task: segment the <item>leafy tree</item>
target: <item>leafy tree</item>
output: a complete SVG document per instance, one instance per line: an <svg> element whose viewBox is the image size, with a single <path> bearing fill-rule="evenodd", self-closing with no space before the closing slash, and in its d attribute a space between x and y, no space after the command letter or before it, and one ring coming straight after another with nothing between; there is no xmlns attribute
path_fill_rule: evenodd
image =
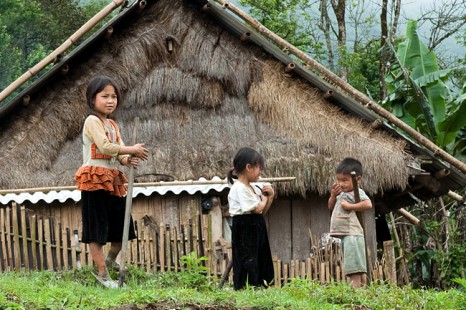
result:
<svg viewBox="0 0 466 310"><path fill-rule="evenodd" d="M109 3L105 0L91 0L82 5L79 0L1 0L0 5L0 55L2 60L0 64L0 89L4 89L18 77L49 54L64 42L71 35L75 32L88 20ZM33 78L9 97L10 98L26 87L47 70L43 70L39 75ZM108 16L100 25L112 17ZM99 29L99 25L93 29ZM81 41L74 44L78 45Z"/></svg>
<svg viewBox="0 0 466 310"><path fill-rule="evenodd" d="M387 84L389 95L384 104L385 107L406 123L420 132L438 145L453 154L459 156L466 155L459 149L459 145L465 145L458 135L462 128L466 126L466 120L464 116L466 112L466 97L464 93L465 87L463 87L463 94L454 99L445 83L449 78L451 70L447 69L441 70L438 64L436 56L419 38L417 31L417 21L409 21L406 33L406 41L399 44L398 50L394 56L394 62L387 79Z"/></svg>

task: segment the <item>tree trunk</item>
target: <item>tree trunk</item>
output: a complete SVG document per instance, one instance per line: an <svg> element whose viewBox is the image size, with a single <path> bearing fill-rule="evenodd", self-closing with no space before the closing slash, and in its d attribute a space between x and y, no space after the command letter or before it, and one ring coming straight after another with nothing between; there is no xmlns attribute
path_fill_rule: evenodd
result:
<svg viewBox="0 0 466 310"><path fill-rule="evenodd" d="M338 30L337 38L338 42L339 53L339 70L341 78L346 81L348 74L348 70L345 59L346 57L346 23L345 19L346 5L346 0L331 0L332 7L334 11L337 20Z"/></svg>
<svg viewBox="0 0 466 310"><path fill-rule="evenodd" d="M320 0L320 4L319 9L321 13L319 27L323 32L324 33L326 45L328 53L328 67L330 71L335 72L335 67L333 49L331 41L331 22L330 18L328 14L327 4L328 4L327 0Z"/></svg>

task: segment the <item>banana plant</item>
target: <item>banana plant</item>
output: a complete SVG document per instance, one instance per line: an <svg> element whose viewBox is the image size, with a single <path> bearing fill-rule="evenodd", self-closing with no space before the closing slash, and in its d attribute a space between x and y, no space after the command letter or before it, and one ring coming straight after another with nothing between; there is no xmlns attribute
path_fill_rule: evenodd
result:
<svg viewBox="0 0 466 310"><path fill-rule="evenodd" d="M441 147L460 158L466 155L466 132L464 128L466 124L466 83L461 92L455 99L445 84L452 70L448 69L441 70L438 64L436 55L421 41L417 33L417 22L413 20L408 22L405 41L399 44L397 51L393 51L393 60L390 71L386 77L388 95L382 105L406 123L420 132Z"/></svg>

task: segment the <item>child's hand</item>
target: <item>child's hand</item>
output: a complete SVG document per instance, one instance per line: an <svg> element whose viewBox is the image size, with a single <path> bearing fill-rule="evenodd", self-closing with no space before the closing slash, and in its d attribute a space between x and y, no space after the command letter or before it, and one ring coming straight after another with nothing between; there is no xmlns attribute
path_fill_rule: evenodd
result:
<svg viewBox="0 0 466 310"><path fill-rule="evenodd" d="M134 169L137 169L139 161L139 158L131 156L132 157L128 157L128 159L127 166L132 165Z"/></svg>
<svg viewBox="0 0 466 310"><path fill-rule="evenodd" d="M274 191L273 187L269 184L267 183L263 185L262 190L263 195L267 196L269 198L273 198L275 194Z"/></svg>
<svg viewBox="0 0 466 310"><path fill-rule="evenodd" d="M148 149L145 148L143 143L138 143L133 146L135 152L133 153L134 157L140 158L142 160L147 160L148 158L148 153L149 155Z"/></svg>
<svg viewBox="0 0 466 310"><path fill-rule="evenodd" d="M339 184L335 182L332 186L331 189L331 196L335 197L339 195L340 194L342 190L340 185Z"/></svg>
<svg viewBox="0 0 466 310"><path fill-rule="evenodd" d="M351 211L351 203L349 203L346 199L342 199L341 204L342 209L346 211Z"/></svg>

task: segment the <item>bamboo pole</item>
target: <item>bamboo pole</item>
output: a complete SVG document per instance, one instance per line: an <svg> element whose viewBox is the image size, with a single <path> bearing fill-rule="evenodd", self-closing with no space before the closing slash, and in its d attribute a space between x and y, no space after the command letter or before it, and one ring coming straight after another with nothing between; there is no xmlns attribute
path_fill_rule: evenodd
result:
<svg viewBox="0 0 466 310"><path fill-rule="evenodd" d="M20 210L21 214L21 227L22 241L24 257L24 266L26 271L29 271L30 267L29 257L28 240L27 236L26 215L26 210L24 206L21 206Z"/></svg>
<svg viewBox="0 0 466 310"><path fill-rule="evenodd" d="M463 202L465 200L464 197L452 191L449 191L448 194L448 196L455 200L459 202Z"/></svg>
<svg viewBox="0 0 466 310"><path fill-rule="evenodd" d="M61 253L60 248L61 250L61 244L60 240L61 232L61 224L59 223L55 223L55 219L52 218L52 221L51 221L53 229L54 238L51 239L55 239L55 254L57 266L57 270L62 270L62 266Z"/></svg>
<svg viewBox="0 0 466 310"><path fill-rule="evenodd" d="M69 251L68 247L69 233L69 229L67 228L63 229L61 229L62 237L62 243L61 241L62 247L62 253L63 257L62 264L62 270L68 270L69 265L68 252Z"/></svg>
<svg viewBox="0 0 466 310"><path fill-rule="evenodd" d="M160 271L163 272L165 271L165 225L162 223L160 223L159 226L159 247L160 247L159 251L160 267Z"/></svg>
<svg viewBox="0 0 466 310"><path fill-rule="evenodd" d="M13 242L11 230L11 212L12 214L11 208L6 208L5 219L6 239L6 245L8 257L8 262L9 270L11 270L14 268L13 259Z"/></svg>
<svg viewBox="0 0 466 310"><path fill-rule="evenodd" d="M414 129L399 119L395 116L349 84L337 75L326 68L321 64L291 44L268 29L256 20L231 3L226 0L215 0L219 3L233 12L239 17L251 25L255 29L278 45L297 57L314 70L321 74L325 80L329 80L361 104L361 105L370 109L380 116L391 122L424 146L464 173L466 172L466 164L452 156L440 148L431 141L419 133ZM212 3L212 0L207 1Z"/></svg>
<svg viewBox="0 0 466 310"><path fill-rule="evenodd" d="M13 237L14 243L14 265L15 271L19 271L21 268L21 254L20 250L19 231L19 223L17 213L18 215L18 207L16 203L13 203L12 212Z"/></svg>
<svg viewBox="0 0 466 310"><path fill-rule="evenodd" d="M44 220L45 230L44 236L45 234L46 252L47 270L53 270L54 268L52 250L51 225L50 220L50 219L47 218Z"/></svg>
<svg viewBox="0 0 466 310"><path fill-rule="evenodd" d="M37 217L34 215L32 215L30 220L31 226L31 242L32 262L32 268L34 268L34 270L38 270L37 261L37 242L38 244L37 237L37 232L36 234L37 228Z"/></svg>
<svg viewBox="0 0 466 310"><path fill-rule="evenodd" d="M221 180L195 180L177 181L173 181L163 182L165 181L156 182L134 183L133 187L147 187L170 186L176 186L199 185L215 185L226 184L229 182L225 179ZM51 191L55 191L70 190L70 191L77 190L77 186L60 186L56 187L42 187L32 188L12 189L8 189L0 190L0 195L12 194L25 193L30 193L41 192L46 193ZM296 179L296 177L273 177L271 178L263 178L258 181L258 183L267 182L271 183L274 182L288 182L292 181Z"/></svg>
<svg viewBox="0 0 466 310"><path fill-rule="evenodd" d="M75 270L80 268L77 264L77 257L76 245L74 241L74 233L70 233L69 239L71 250L71 266L72 270Z"/></svg>
<svg viewBox="0 0 466 310"><path fill-rule="evenodd" d="M177 272L178 272L179 261L178 248L178 235L177 228L176 226L172 228L173 236L173 253L174 267L174 271Z"/></svg>
<svg viewBox="0 0 466 310"><path fill-rule="evenodd" d="M39 248L39 269L42 270L45 268L44 246L44 228L43 219L41 218L39 218L38 223L38 228Z"/></svg>
<svg viewBox="0 0 466 310"><path fill-rule="evenodd" d="M172 251L171 234L170 225L168 224L167 223L165 228L166 232L165 236L166 240L166 255L167 267L167 271L170 272L172 271Z"/></svg>
<svg viewBox="0 0 466 310"><path fill-rule="evenodd" d="M60 46L50 54L26 72L16 80L4 89L0 94L0 102L4 100L4 99L32 77L34 76L48 65L53 62L69 48L91 29L108 15L116 8L123 4L126 0L114 0L104 8L82 26Z"/></svg>
<svg viewBox="0 0 466 310"><path fill-rule="evenodd" d="M152 230L152 250L153 262L153 266L152 270L155 272L157 272L157 266L158 262L157 257L158 253L157 246L158 246L157 241L157 226L153 225L155 226L150 226L152 227L151 232Z"/></svg>
<svg viewBox="0 0 466 310"><path fill-rule="evenodd" d="M5 235L6 235L4 222L5 224L5 211L2 207L0 210L0 241L2 248L2 262L0 262L0 264L3 264L5 270L7 270L9 266L11 266L8 260L8 254Z"/></svg>
<svg viewBox="0 0 466 310"><path fill-rule="evenodd" d="M416 226L419 226L420 222L420 220L409 212L403 208L401 208L396 211L403 216L405 218L411 223Z"/></svg>

